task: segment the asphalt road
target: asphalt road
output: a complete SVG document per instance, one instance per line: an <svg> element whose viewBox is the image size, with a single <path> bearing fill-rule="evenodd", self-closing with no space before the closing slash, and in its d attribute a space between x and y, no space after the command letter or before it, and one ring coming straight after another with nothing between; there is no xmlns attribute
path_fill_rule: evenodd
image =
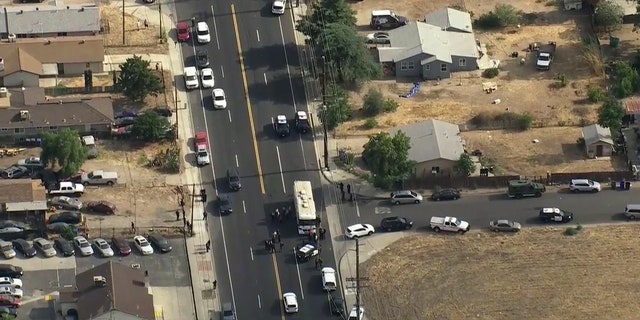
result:
<svg viewBox="0 0 640 320"><path fill-rule="evenodd" d="M469 195L455 201L425 201L419 205L413 204L395 206L390 204L387 200L374 200L360 199L357 204L357 211L354 203L350 204L350 209L348 214L343 215L343 225L358 223L370 223L377 227L383 217L392 216L403 216L413 220L415 228L427 228L431 216L454 216L470 223L472 229L487 228L489 221L497 219L509 219L517 221L526 226L538 226L542 224L537 218L539 209L543 207L557 207L574 213L574 223L588 224L622 222L626 221L623 213L626 204L639 203L640 189L627 191L620 191L604 190L595 194L590 193L574 194L564 190L548 192L539 198L510 199L503 193L487 195Z"/></svg>
<svg viewBox="0 0 640 320"><path fill-rule="evenodd" d="M202 180L210 196L206 208L210 214L209 225L219 290L222 302L231 302L235 305L238 319L284 319L280 296L285 292L296 292L301 311L289 318L304 319L329 318L326 294L321 291L319 274L312 262L305 265L297 265L293 256L293 246L300 241L293 218L279 225L270 220L269 215L276 208L291 205L293 180L310 180L316 189L314 193L316 200L321 198L320 184L311 136L300 136L294 133L288 138L280 139L275 136L271 120L281 113L292 119L296 109L306 110L302 81L297 70L298 59L290 11L278 18L270 13L270 2L253 0L233 3L227 0L216 0L211 3L191 0L176 2L177 20L188 21L193 17L208 23L212 34L212 43L200 46L192 42L181 44L186 67L194 65L194 47L207 47L216 79L216 86L225 89L228 105L227 110L213 110L210 89L190 91L189 96L195 131L208 131L212 153L212 165L201 169ZM219 192L232 195L234 214L227 216L219 216L214 195ZM283 251L270 255L264 251L264 241L277 228L282 233ZM226 170L237 167L242 180L243 190L231 194L226 185ZM322 256L326 265L334 265L330 240L323 244ZM179 90L184 90L184 82L181 78L176 81ZM323 201L315 200L319 211ZM187 155L188 159L193 162L193 155ZM248 91L248 101L245 95L245 87ZM240 61L244 62L244 75Z"/></svg>

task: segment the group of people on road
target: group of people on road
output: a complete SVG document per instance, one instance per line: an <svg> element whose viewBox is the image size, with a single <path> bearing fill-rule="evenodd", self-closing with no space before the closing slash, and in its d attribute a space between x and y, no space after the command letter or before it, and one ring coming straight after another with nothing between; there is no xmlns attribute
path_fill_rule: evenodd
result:
<svg viewBox="0 0 640 320"><path fill-rule="evenodd" d="M269 239L265 240L265 250L270 253L276 253L276 243L279 243L280 251L281 253L283 250L284 244L281 240L281 236L278 228L277 230L273 232L271 239Z"/></svg>
<svg viewBox="0 0 640 320"><path fill-rule="evenodd" d="M273 222L283 223L283 220L288 219L290 215L292 210L291 206L287 207L283 207L282 210L276 208L275 211L271 212L271 218Z"/></svg>
<svg viewBox="0 0 640 320"><path fill-rule="evenodd" d="M346 200L345 191L345 187L344 183L340 182L337 185L341 192L341 197L343 202L344 201ZM346 186L346 192L349 196L349 200L352 201L353 201L354 197L354 195L352 192L351 186L352 185L348 184Z"/></svg>

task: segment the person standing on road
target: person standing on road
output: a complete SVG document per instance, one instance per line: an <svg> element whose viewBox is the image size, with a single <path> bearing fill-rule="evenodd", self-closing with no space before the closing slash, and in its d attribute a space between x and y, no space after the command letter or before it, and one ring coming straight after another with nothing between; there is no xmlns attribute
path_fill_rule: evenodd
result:
<svg viewBox="0 0 640 320"><path fill-rule="evenodd" d="M284 243L282 242L280 242L280 252L283 252Z"/></svg>
<svg viewBox="0 0 640 320"><path fill-rule="evenodd" d="M205 247L206 245L206 252L208 253L210 250L211 243L209 239L208 242L207 240Z"/></svg>
<svg viewBox="0 0 640 320"><path fill-rule="evenodd" d="M176 210L175 214L176 212L176 221L179 221L180 217L180 211L178 210Z"/></svg>

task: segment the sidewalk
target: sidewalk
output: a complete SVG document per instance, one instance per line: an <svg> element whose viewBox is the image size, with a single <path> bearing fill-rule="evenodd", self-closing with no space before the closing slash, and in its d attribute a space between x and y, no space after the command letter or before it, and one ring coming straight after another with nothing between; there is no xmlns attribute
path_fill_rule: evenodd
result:
<svg viewBox="0 0 640 320"><path fill-rule="evenodd" d="M180 310L182 319L190 319L207 320L217 318L220 310L220 300L213 284L216 278L211 254L206 252L205 244L209 239L207 223L203 216L204 208L201 202L196 200L194 204L192 221L194 237L187 237L186 243L193 293L192 297L195 310ZM167 32L173 28L173 20L175 9L172 4L165 4L162 16L149 6L140 6L129 0L124 8L126 12L143 20L147 19L151 25L159 26L161 18L163 27ZM182 154L190 153L186 140L194 135L193 124L187 94L183 91L177 91L177 102L178 106L176 116L179 120L178 129L178 139ZM162 61L164 70L170 70L174 76L182 74L183 66L183 59L180 47L169 45L168 56L156 55L142 55L144 59L148 59L153 62ZM185 187L191 196L192 185L196 186L196 193L199 193L201 182L200 171L189 163L184 163L184 173L176 183ZM123 57L112 56L108 62L115 62ZM184 201L191 201L190 197ZM121 8L120 4L115 5Z"/></svg>

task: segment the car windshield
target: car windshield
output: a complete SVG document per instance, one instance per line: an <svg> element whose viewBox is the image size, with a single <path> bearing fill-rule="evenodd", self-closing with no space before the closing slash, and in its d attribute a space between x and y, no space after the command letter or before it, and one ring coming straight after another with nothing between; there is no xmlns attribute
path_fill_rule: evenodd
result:
<svg viewBox="0 0 640 320"><path fill-rule="evenodd" d="M213 79L213 76L208 74L204 74L203 77L204 80L209 80Z"/></svg>
<svg viewBox="0 0 640 320"><path fill-rule="evenodd" d="M208 155L206 151L199 151L198 153L198 157L207 157L207 155Z"/></svg>
<svg viewBox="0 0 640 320"><path fill-rule="evenodd" d="M101 244L100 242L100 248L103 249L108 249L109 247L109 246L106 242L102 242Z"/></svg>
<svg viewBox="0 0 640 320"><path fill-rule="evenodd" d="M220 95L222 94L218 95L217 95L214 97L216 101L224 101L225 98L224 95Z"/></svg>
<svg viewBox="0 0 640 320"><path fill-rule="evenodd" d="M191 81L196 80L196 75L187 75L187 80Z"/></svg>
<svg viewBox="0 0 640 320"><path fill-rule="evenodd" d="M89 247L90 247L90 244L87 242L82 241L84 242L80 242L80 247L84 248Z"/></svg>
<svg viewBox="0 0 640 320"><path fill-rule="evenodd" d="M197 34L200 35L205 36L203 35L208 35L208 30L198 30Z"/></svg>
<svg viewBox="0 0 640 320"><path fill-rule="evenodd" d="M180 28L179 29L179 33L182 34L188 33L188 29L183 27L182 27Z"/></svg>
<svg viewBox="0 0 640 320"><path fill-rule="evenodd" d="M239 177L235 176L231 176L230 179L231 182L235 182L239 181Z"/></svg>
<svg viewBox="0 0 640 320"><path fill-rule="evenodd" d="M140 245L143 246L148 246L148 242L145 240L139 240Z"/></svg>
<svg viewBox="0 0 640 320"><path fill-rule="evenodd" d="M42 248L46 250L54 248L53 247L51 243L44 243L46 244L42 245Z"/></svg>

